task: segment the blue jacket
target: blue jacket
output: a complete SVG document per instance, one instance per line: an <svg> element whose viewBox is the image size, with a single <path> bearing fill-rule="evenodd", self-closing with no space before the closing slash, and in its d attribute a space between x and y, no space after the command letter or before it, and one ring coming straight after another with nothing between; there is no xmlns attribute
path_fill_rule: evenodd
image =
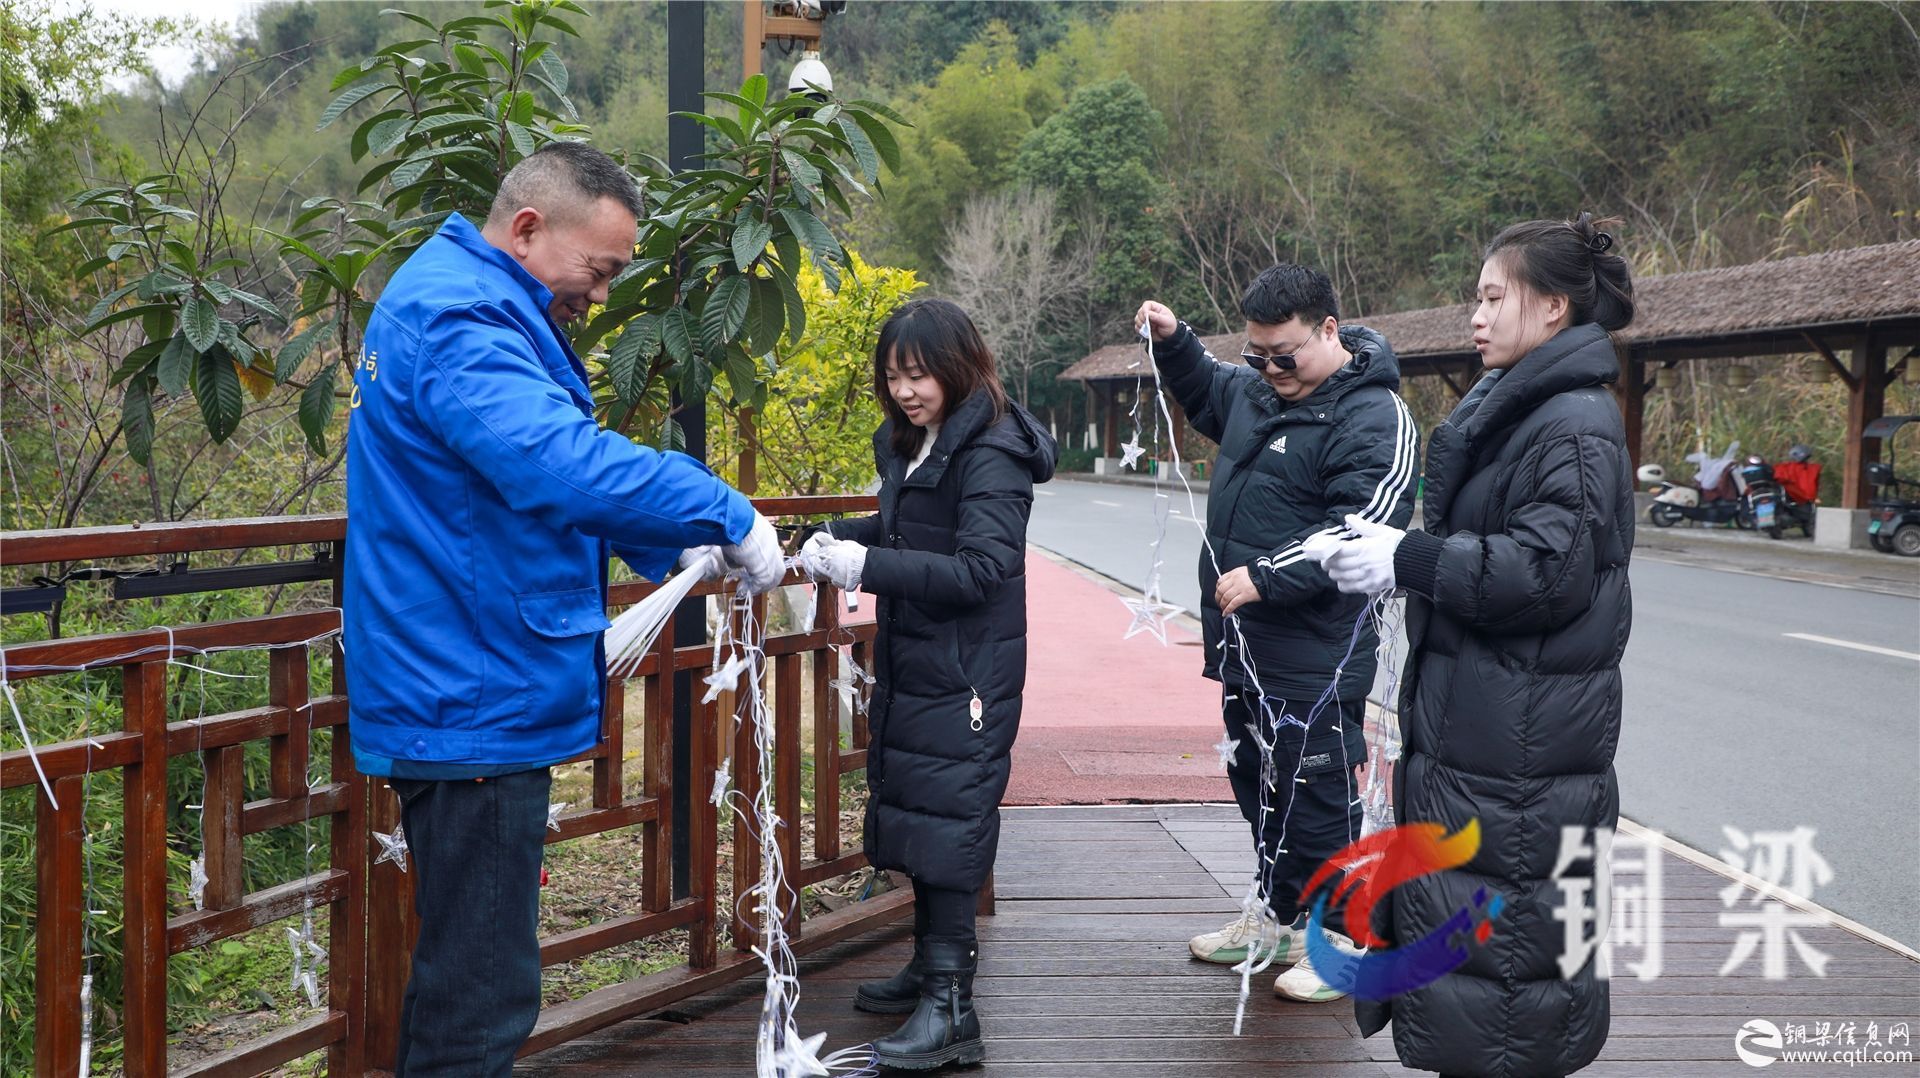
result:
<svg viewBox="0 0 1920 1078"><path fill-rule="evenodd" d="M603 642L608 556L616 552L643 575L659 580L685 546L738 542L753 526L752 505L690 456L642 448L596 424L585 368L547 311L551 292L456 214L393 275L371 317L351 396L347 467L348 521L343 612L352 743L364 772L388 775L408 765L469 765L478 773L497 773L501 764L543 765L589 750L598 739L605 673Z"/></svg>

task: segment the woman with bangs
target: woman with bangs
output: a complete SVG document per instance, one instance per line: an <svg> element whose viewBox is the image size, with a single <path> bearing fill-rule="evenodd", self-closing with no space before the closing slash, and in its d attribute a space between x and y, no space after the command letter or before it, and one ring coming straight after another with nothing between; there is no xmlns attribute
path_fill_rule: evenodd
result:
<svg viewBox="0 0 1920 1078"><path fill-rule="evenodd" d="M1592 942L1567 944L1570 918L1580 941L1603 936L1609 911L1594 907L1619 806L1613 759L1621 728L1621 659L1632 626L1628 566L1634 535L1633 487L1622 416L1609 387L1621 374L1611 333L1629 325L1634 309L1629 267L1585 213L1573 221L1533 220L1504 229L1486 249L1470 330L1487 372L1429 439L1422 532L1366 523L1323 564L1341 590L1369 595L1405 589L1409 656L1399 702L1404 754L1393 775L1396 823L1436 822L1454 832L1477 820L1481 844L1465 865L1401 883L1379 910L1389 946L1402 947L1435 934L1457 910L1468 909L1492 929L1451 973L1390 999L1357 1002L1361 1030L1370 1036L1391 1021L1395 1048L1403 1065L1453 1076L1548 1078L1570 1074L1594 1060L1608 1037L1609 997Z"/></svg>
<svg viewBox="0 0 1920 1078"><path fill-rule="evenodd" d="M1034 486L1051 478L1058 449L1038 420L1005 396L991 353L966 313L948 301L922 298L903 305L883 324L873 358L874 388L887 417L873 438L881 486L878 515L834 522L808 540L800 557L811 576L879 597L879 622L869 729L865 852L876 868L902 871L913 879L915 956L894 978L859 986L855 1005L868 1012L910 1014L902 1028L873 1045L881 1065L920 1070L979 1062L985 1053L971 993L977 958L974 918L979 892L993 866L999 833L999 813L1020 714L1026 662L1025 539Z"/></svg>

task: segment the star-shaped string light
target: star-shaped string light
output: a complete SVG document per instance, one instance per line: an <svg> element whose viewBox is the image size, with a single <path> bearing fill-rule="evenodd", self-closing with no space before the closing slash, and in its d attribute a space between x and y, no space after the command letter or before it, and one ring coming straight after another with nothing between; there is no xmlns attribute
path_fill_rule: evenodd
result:
<svg viewBox="0 0 1920 1078"><path fill-rule="evenodd" d="M1137 431L1121 448L1123 455L1121 464L1123 468L1131 470L1135 469L1137 460L1144 454L1145 450L1139 443Z"/></svg>
<svg viewBox="0 0 1920 1078"><path fill-rule="evenodd" d="M292 965L290 987L303 989L309 1000L310 1005L317 1008L321 1005L317 977L318 970L327 957L325 949L320 946L314 938L311 914L303 917L302 927L297 930L290 926L285 929L292 953Z"/></svg>
<svg viewBox="0 0 1920 1078"><path fill-rule="evenodd" d="M192 859L189 866L189 877L188 892L195 909L204 910L204 895L210 881L205 868L204 855Z"/></svg>
<svg viewBox="0 0 1920 1078"><path fill-rule="evenodd" d="M728 794L731 782L730 770L730 761L722 761L721 766L715 770L709 800L713 805L718 806L724 802Z"/></svg>
<svg viewBox="0 0 1920 1078"><path fill-rule="evenodd" d="M831 1074L818 1058L818 1052L827 1037L824 1032L802 1039L790 1022L784 1032L783 1043L776 1053L774 1063L776 1073L785 1078L818 1078Z"/></svg>
<svg viewBox="0 0 1920 1078"><path fill-rule="evenodd" d="M549 803L548 809L546 827L556 832L561 830L560 815L570 806L570 802Z"/></svg>
<svg viewBox="0 0 1920 1078"><path fill-rule="evenodd" d="M1223 735L1222 740L1213 746L1219 755L1220 765L1223 771L1229 770L1234 762L1240 743L1237 739Z"/></svg>
<svg viewBox="0 0 1920 1078"><path fill-rule="evenodd" d="M403 872L409 870L408 857L408 843L402 826L397 826L391 833L374 833L374 838L380 843L381 851L375 858L374 864L391 861Z"/></svg>
<svg viewBox="0 0 1920 1078"><path fill-rule="evenodd" d="M875 677L867 672L849 657L846 661L847 672L844 676L830 680L829 686L839 692L846 702L846 706L858 713L864 713L866 709L865 701L861 693L862 689L875 683Z"/></svg>
<svg viewBox="0 0 1920 1078"><path fill-rule="evenodd" d="M741 675L749 666L747 658L736 652L726 663L703 680L709 687L702 700L703 703L713 702L722 691L733 691L737 686Z"/></svg>
<svg viewBox="0 0 1920 1078"><path fill-rule="evenodd" d="M1167 644L1166 623L1172 616L1181 612L1181 607L1161 601L1157 576L1149 582L1149 587L1141 598L1122 598L1123 605L1134 615L1122 639L1129 639L1142 632L1150 633L1163 645Z"/></svg>

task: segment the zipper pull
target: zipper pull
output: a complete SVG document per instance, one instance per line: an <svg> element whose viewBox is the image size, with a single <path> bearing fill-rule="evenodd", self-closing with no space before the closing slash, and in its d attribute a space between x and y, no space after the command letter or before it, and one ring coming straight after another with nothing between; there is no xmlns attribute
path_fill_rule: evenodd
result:
<svg viewBox="0 0 1920 1078"><path fill-rule="evenodd" d="M983 728L983 722L984 704L977 691L969 687L972 694L969 704L970 724L972 730L979 733Z"/></svg>

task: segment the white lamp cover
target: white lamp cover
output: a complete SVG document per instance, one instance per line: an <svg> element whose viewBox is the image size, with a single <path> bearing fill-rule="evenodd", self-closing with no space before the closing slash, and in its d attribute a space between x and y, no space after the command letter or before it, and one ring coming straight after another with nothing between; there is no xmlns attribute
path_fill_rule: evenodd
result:
<svg viewBox="0 0 1920 1078"><path fill-rule="evenodd" d="M789 78L789 91L798 93L807 91L810 85L817 86L822 90L831 91L833 87L832 76L816 50L805 50Z"/></svg>

